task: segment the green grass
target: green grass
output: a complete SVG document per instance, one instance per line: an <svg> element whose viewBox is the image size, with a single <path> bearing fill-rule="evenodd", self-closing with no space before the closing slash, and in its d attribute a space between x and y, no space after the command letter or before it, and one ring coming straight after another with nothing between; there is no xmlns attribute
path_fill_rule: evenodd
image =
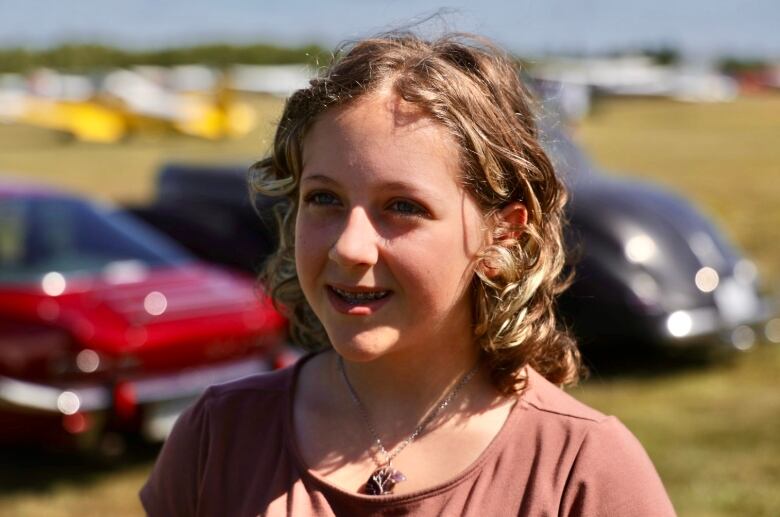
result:
<svg viewBox="0 0 780 517"><path fill-rule="evenodd" d="M575 396L605 413L617 415L640 438L654 462L681 516L780 515L780 347L763 344L750 352L710 366L657 371L650 375L601 378L597 371L588 382L572 391ZM705 212L715 218L726 234L756 260L768 286L780 282L780 119L780 96L763 96L722 104L687 104L658 100L615 100L602 102L578 130L578 135L600 165L626 175L656 181L692 199ZM267 151L273 122L282 104L276 99L252 98L266 122L245 139L225 142L208 142L177 136L133 138L119 145L91 145L74 142L47 131L0 125L0 169L112 201L137 202L150 198L155 167L171 158L198 161L250 162ZM0 464L0 515L136 515L141 512L135 495L151 468L151 458L145 456L110 471L85 467L58 460L53 468L43 459Z"/></svg>
<svg viewBox="0 0 780 517"><path fill-rule="evenodd" d="M37 457L32 460L27 459L18 461L25 464L25 470L13 474L29 480L33 488L0 489L0 517L40 517L69 517L73 516L94 517L104 516L121 517L143 515L143 511L136 494L148 475L153 461L147 460L141 463L106 470L92 466L78 465L66 465L67 458L62 458L54 469L46 462ZM42 478L50 480L42 486L35 486L34 476L38 479ZM2 469L11 471L9 466Z"/></svg>

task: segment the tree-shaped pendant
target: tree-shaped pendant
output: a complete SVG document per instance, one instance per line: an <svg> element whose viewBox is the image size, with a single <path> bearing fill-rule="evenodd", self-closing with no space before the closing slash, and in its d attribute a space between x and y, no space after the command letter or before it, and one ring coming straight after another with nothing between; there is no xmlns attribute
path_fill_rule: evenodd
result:
<svg viewBox="0 0 780 517"><path fill-rule="evenodd" d="M396 484L407 479L404 474L388 465L386 465L374 471L369 478L364 487L364 492L369 495L387 495L391 494Z"/></svg>

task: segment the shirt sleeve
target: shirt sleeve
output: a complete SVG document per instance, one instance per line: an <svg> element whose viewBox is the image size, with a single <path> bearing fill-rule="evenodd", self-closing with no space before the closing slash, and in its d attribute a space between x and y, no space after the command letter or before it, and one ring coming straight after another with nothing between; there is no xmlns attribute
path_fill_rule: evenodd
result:
<svg viewBox="0 0 780 517"><path fill-rule="evenodd" d="M561 508L561 516L639 516L663 517L676 515L674 509L654 466L640 443L626 427L615 417L609 417L591 428L582 443L567 481Z"/></svg>
<svg viewBox="0 0 780 517"><path fill-rule="evenodd" d="M197 514L199 497L205 462L208 452L208 438L207 391L195 404L183 412L177 420L171 433L164 444L149 478L141 490L139 495L147 515L152 517L161 516L193 516Z"/></svg>

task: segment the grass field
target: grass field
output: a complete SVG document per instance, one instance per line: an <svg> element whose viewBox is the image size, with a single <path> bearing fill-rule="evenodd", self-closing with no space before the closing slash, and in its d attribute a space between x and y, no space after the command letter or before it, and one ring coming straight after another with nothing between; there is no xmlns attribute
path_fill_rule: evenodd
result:
<svg viewBox="0 0 780 517"><path fill-rule="evenodd" d="M764 343L749 352L715 364L656 370L640 375L601 376L598 371L572 394L602 411L619 416L643 442L659 471L681 516L780 516L780 385L780 347ZM578 129L578 136L600 165L620 173L657 181L693 199L700 208L715 218L728 236L756 260L769 288L780 282L780 112L780 95L740 99L732 103L695 105L656 100L611 100L598 103L594 112ZM247 138L239 141L210 143L182 137L134 138L118 146L85 145L45 131L0 125L0 171L16 171L18 176L49 182L111 201L138 202L151 196L154 168L166 159L248 162L264 154L280 102L272 99L252 99L267 121ZM83 466L65 458L13 454L0 461L0 515L138 515L136 493L151 467L153 452L143 449L127 463L111 469Z"/></svg>

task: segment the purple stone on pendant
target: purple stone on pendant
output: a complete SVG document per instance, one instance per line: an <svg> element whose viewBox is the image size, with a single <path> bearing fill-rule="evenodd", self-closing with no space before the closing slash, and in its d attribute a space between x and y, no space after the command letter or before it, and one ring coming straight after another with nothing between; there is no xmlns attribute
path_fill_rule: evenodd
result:
<svg viewBox="0 0 780 517"><path fill-rule="evenodd" d="M407 479L405 475L399 471L389 466L383 466L374 471L369 478L364 487L365 494L370 495L387 495L391 494L396 484Z"/></svg>

